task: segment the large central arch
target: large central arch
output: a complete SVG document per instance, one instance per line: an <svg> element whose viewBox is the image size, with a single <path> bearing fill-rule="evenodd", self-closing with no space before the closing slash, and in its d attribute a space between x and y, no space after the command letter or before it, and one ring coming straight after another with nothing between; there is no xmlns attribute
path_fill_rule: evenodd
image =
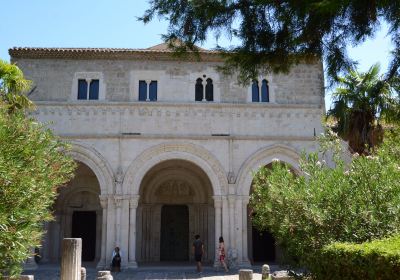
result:
<svg viewBox="0 0 400 280"><path fill-rule="evenodd" d="M212 262L214 257L215 229L213 191L210 180L205 172L195 164L186 160L176 159L163 161L152 167L145 175L140 185L140 198L137 213L137 237L136 254L138 262L179 261L188 261L192 259L191 244L195 235L199 234L205 245L205 254L202 259L206 262Z"/></svg>
<svg viewBox="0 0 400 280"><path fill-rule="evenodd" d="M210 179L214 196L226 195L228 184L226 173L220 162L206 149L197 145L185 143L167 143L151 147L140 154L129 167L125 174L123 182L122 191L123 194L132 195L138 195L139 193L140 185L144 177L151 168L157 164L164 161L178 159L194 163L204 171Z"/></svg>

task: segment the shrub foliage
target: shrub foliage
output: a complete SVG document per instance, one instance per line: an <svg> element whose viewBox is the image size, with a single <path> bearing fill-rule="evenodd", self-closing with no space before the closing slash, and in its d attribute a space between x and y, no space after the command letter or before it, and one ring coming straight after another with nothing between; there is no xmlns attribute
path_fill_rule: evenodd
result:
<svg viewBox="0 0 400 280"><path fill-rule="evenodd" d="M10 113L8 104L0 102L0 239L0 276L8 274L14 275L20 273L22 264L30 254L32 247L39 246L41 237L43 233L43 222L50 220L51 216L50 208L56 198L57 187L70 180L75 165L74 161L63 152L68 147L54 136L51 131L33 120L26 117L22 109Z"/></svg>
<svg viewBox="0 0 400 280"><path fill-rule="evenodd" d="M327 133L320 142L325 153L329 149L333 150L334 168L329 167L324 160L324 153L312 153L301 157L299 174L295 175L286 165L275 162L272 169L262 167L255 176L253 184L253 191L250 202L254 213L252 222L261 229L269 229L286 254L297 264L308 267L312 272L314 264L318 265L319 253L324 246L333 242L354 242L359 243L392 235L400 231L400 138L398 133L388 137L379 149L370 156L354 156L347 165L341 156L340 141L331 133Z"/></svg>
<svg viewBox="0 0 400 280"><path fill-rule="evenodd" d="M394 279L400 275L400 235L382 240L378 240L361 244L343 243L336 243L326 246L322 251L321 257L319 259L319 265L314 267L314 279L335 280L343 280L341 279L354 280L362 279L365 280L389 280Z"/></svg>

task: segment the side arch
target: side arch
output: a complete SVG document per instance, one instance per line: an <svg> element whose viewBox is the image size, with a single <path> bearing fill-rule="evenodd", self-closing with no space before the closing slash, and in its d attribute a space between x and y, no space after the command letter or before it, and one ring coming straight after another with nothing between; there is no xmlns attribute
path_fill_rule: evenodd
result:
<svg viewBox="0 0 400 280"><path fill-rule="evenodd" d="M201 168L208 176L211 182L213 190L213 195L222 195L226 193L228 185L226 173L220 162L207 150L205 148L191 144L185 144L167 143L154 146L149 148L140 154L129 166L125 174L123 182L123 194L132 195L138 195L142 179L153 166L164 161L176 159L189 161Z"/></svg>
<svg viewBox="0 0 400 280"><path fill-rule="evenodd" d="M299 170L299 153L294 149L290 147L283 145L273 145L261 149L257 151L247 158L241 167L238 174L237 187L237 194L244 196L248 196L250 192L251 185L253 180L253 173L258 171L259 168L266 165L270 163L275 159L278 159L286 163L291 165L297 173Z"/></svg>
<svg viewBox="0 0 400 280"><path fill-rule="evenodd" d="M109 164L103 156L93 148L82 144L75 141L70 142L72 148L67 154L71 156L73 159L83 163L89 167L93 171L96 176L100 186L100 191L102 195L112 194L114 190L114 178L112 170Z"/></svg>

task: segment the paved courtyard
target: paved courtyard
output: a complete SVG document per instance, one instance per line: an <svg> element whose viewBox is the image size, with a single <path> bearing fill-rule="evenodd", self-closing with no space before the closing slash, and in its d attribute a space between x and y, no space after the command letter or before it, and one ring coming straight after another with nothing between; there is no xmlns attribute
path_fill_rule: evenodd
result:
<svg viewBox="0 0 400 280"><path fill-rule="evenodd" d="M174 266L149 266L141 267L135 270L125 270L119 273L113 273L113 278L117 280L138 280L149 279L154 280L163 279L194 279L217 280L238 280L238 270L236 269L226 273L222 269L218 270L212 267L206 266L204 269L203 273L199 274L195 271L195 266L183 265L182 266L176 265ZM39 265L39 268L33 271L25 271L24 274L34 275L35 280L60 280L60 270L58 265ZM96 278L97 270L89 265L87 265L87 280L95 280ZM253 280L261 280L261 265L251 267L253 268L254 274ZM277 265L271 265L271 272L275 271L279 269Z"/></svg>

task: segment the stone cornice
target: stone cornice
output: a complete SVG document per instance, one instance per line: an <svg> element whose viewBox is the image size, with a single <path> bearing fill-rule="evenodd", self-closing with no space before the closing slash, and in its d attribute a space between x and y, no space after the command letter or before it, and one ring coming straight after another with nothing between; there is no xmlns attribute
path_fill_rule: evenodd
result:
<svg viewBox="0 0 400 280"><path fill-rule="evenodd" d="M233 135L219 136L205 135L183 134L142 134L138 135L120 134L68 134L58 133L59 136L65 139L77 140L90 139L153 139L183 140L181 139L190 140L239 140L256 141L256 140L280 142L283 141L290 141L309 142L315 141L315 137L311 136L310 137L292 136L281 136L277 135L271 136L249 135Z"/></svg>
<svg viewBox="0 0 400 280"><path fill-rule="evenodd" d="M189 109L193 108L210 109L226 109L230 108L245 109L266 109L270 108L289 109L316 109L323 110L322 105L318 104L289 104L267 103L239 103L207 102L164 102L160 101L154 102L128 102L130 101L122 102L96 101L86 101L83 100L79 101L67 101L63 102L43 101L34 101L37 106L42 107L48 106L69 108L70 107L82 107L86 108L99 107L105 107L126 109L133 108L148 108L152 107L157 108L168 108L173 107L180 108L184 107Z"/></svg>

